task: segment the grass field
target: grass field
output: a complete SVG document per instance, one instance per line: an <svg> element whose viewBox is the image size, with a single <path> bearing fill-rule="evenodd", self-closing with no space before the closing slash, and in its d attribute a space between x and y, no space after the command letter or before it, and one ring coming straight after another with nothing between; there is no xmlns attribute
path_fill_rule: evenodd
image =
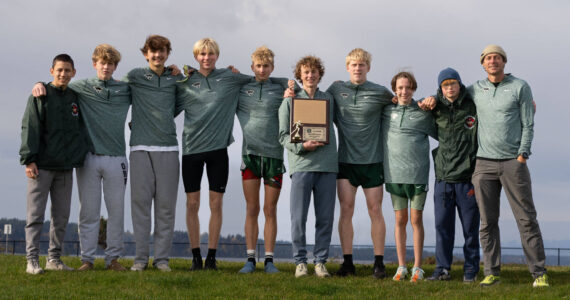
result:
<svg viewBox="0 0 570 300"><path fill-rule="evenodd" d="M476 284L463 284L461 266L453 266L452 273L453 279L448 282L422 282L415 284L408 282L394 282L389 278L382 280L376 280L371 276L372 270L370 265L357 265L357 276L346 278L335 277L322 279L311 276L298 279L294 278L294 265L290 263L276 263L281 273L267 276L263 271L263 263L259 263L255 274L236 274L244 263L228 262L218 262L220 271L189 272L190 261L183 259L172 259L170 265L174 271L165 273L152 269L142 272L116 272L104 270L104 260L98 259L95 264L96 271L76 272L47 271L42 275L29 275L25 273L26 260L24 256L0 255L0 299L157 299L200 298L241 299L246 298L299 299L329 298L338 299L469 299L475 298L492 299L570 299L570 267L549 267L550 288L536 289L532 287L532 279L526 267L521 265L503 265L500 284L484 288ZM81 263L78 257L63 257L64 262L70 266L77 268ZM340 265L330 262L327 266L331 273L337 270ZM387 265L388 274L393 275L397 266ZM434 265L425 265L424 269L428 275L433 271ZM131 266L132 260L126 259L120 261L126 266ZM40 259L41 266L45 266L45 256ZM308 269L313 273L312 264Z"/></svg>

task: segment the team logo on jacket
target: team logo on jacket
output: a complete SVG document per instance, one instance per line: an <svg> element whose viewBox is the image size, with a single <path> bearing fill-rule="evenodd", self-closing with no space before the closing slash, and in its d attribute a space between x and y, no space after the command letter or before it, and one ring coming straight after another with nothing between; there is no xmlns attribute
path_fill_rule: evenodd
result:
<svg viewBox="0 0 570 300"><path fill-rule="evenodd" d="M153 74L147 73L148 74L144 74L144 76L147 80L151 80L153 78Z"/></svg>
<svg viewBox="0 0 570 300"><path fill-rule="evenodd" d="M252 96L254 94L254 90L248 90L244 92L249 96Z"/></svg>
<svg viewBox="0 0 570 300"><path fill-rule="evenodd" d="M340 93L341 96L345 99L350 95L347 93Z"/></svg>
<svg viewBox="0 0 570 300"><path fill-rule="evenodd" d="M200 88L201 85L200 82L196 82L191 85L195 88Z"/></svg>
<svg viewBox="0 0 570 300"><path fill-rule="evenodd" d="M93 88L97 93L101 93L102 92L102 88L99 86L93 86Z"/></svg>
<svg viewBox="0 0 570 300"><path fill-rule="evenodd" d="M475 125L476 121L476 118L473 116L467 116L465 119L464 124L465 128L469 129L473 129Z"/></svg>
<svg viewBox="0 0 570 300"><path fill-rule="evenodd" d="M79 109L77 104L76 103L72 103L71 105L72 111L72 116L77 117L79 113Z"/></svg>

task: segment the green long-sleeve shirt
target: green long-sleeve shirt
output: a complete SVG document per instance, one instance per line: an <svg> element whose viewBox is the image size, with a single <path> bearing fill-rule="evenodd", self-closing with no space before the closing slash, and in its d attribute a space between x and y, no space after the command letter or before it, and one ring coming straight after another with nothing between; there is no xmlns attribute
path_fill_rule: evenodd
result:
<svg viewBox="0 0 570 300"><path fill-rule="evenodd" d="M194 72L191 76L186 79L183 84L188 93L194 96L186 99L180 109L185 110L184 129L182 139L183 155L207 152L228 147L234 140L232 132L238 99L238 94L242 86L250 81L253 77L246 75L233 73L228 69L215 69L207 77L198 72Z"/></svg>
<svg viewBox="0 0 570 300"><path fill-rule="evenodd" d="M290 172L290 176L296 172L338 172L338 158L336 146L336 138L332 123L330 123L329 132L329 144L319 147L314 151L307 151L303 148L302 143L290 143L290 120L291 98L286 98L282 103L279 112L279 138L280 142L287 151ZM330 101L329 106L329 120L333 120L334 112L334 98L328 93L317 90L313 99L327 99ZM309 98L307 92L303 90L297 93L297 98Z"/></svg>
<svg viewBox="0 0 570 300"><path fill-rule="evenodd" d="M385 106L392 103L393 94L388 89L383 86L367 81L359 85L355 85L349 81L345 82L337 81L332 84L327 91L334 97L334 122L337 128L339 137L339 146L338 150L339 162L354 164L369 164L383 162L382 137L382 111Z"/></svg>
<svg viewBox="0 0 570 300"><path fill-rule="evenodd" d="M505 78L496 86L487 79L481 80L467 88L474 100L479 118L478 137L478 146L477 157L493 159L512 159L525 152L530 155L533 136L534 117L533 98L530 86L526 82L507 73Z"/></svg>
<svg viewBox="0 0 570 300"><path fill-rule="evenodd" d="M183 79L182 75L175 76L171 74L171 70L167 69L159 76L149 68L137 68L130 71L122 81L129 82L132 98L132 116L130 146L160 146L165 147L178 145L176 134L176 126L174 121L176 102L181 101L182 87L177 81Z"/></svg>
<svg viewBox="0 0 570 300"><path fill-rule="evenodd" d="M68 86L78 94L79 103L82 110L82 116L91 140L90 151L95 154L115 156L125 156L126 149L125 140L125 122L131 102L130 88L127 83L112 79L105 81L99 79L95 77L71 82Z"/></svg>
<svg viewBox="0 0 570 300"><path fill-rule="evenodd" d="M279 124L278 120L279 108L283 101L283 95L287 85L287 78L277 79L269 79L264 82L260 82L253 79L242 87L240 91L236 114L242 128L243 138L242 151L242 155L249 155L249 154L283 160L283 147L279 141Z"/></svg>
<svg viewBox="0 0 570 300"><path fill-rule="evenodd" d="M389 105L384 108L383 115L383 125L384 169L385 183L414 184L428 184L429 174L429 141L428 136L435 137L435 129L433 117L431 112L426 112L420 109L414 100L409 106L398 105Z"/></svg>
<svg viewBox="0 0 570 300"><path fill-rule="evenodd" d="M20 161L24 166L34 162L39 169L54 170L67 170L77 167L81 167L87 150L87 134L81 119L82 113L78 105L77 93L68 88L63 90L50 84L44 84L46 91L46 96L35 98L30 95L22 121L22 126L20 156Z"/></svg>

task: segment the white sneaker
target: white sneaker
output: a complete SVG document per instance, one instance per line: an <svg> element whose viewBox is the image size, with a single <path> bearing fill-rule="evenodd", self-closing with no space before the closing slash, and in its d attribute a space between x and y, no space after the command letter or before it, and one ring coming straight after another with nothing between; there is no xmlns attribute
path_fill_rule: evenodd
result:
<svg viewBox="0 0 570 300"><path fill-rule="evenodd" d="M295 277L297 278L301 277L309 275L308 274L307 264L305 263L301 263L296 266Z"/></svg>
<svg viewBox="0 0 570 300"><path fill-rule="evenodd" d="M27 261L27 264L26 273L35 275L38 274L43 274L44 272L44 271L40 266L39 261L36 259L31 259Z"/></svg>
<svg viewBox="0 0 570 300"><path fill-rule="evenodd" d="M143 271L147 268L147 264L145 263L137 262L133 264L133 266L129 269L132 271Z"/></svg>
<svg viewBox="0 0 570 300"><path fill-rule="evenodd" d="M332 276L330 274L323 263L317 263L315 266L315 273L317 277L322 278L328 277Z"/></svg>
<svg viewBox="0 0 570 300"><path fill-rule="evenodd" d="M66 265L59 259L49 259L47 263L45 268L46 270L63 271L72 271L75 269Z"/></svg>
<svg viewBox="0 0 570 300"><path fill-rule="evenodd" d="M168 263L160 263L155 265L156 269L157 269L163 272L171 272L171 268L169 267Z"/></svg>

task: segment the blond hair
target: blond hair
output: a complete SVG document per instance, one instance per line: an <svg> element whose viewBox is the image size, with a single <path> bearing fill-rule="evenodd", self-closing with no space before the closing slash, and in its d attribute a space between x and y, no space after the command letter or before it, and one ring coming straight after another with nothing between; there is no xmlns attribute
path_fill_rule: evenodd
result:
<svg viewBox="0 0 570 300"><path fill-rule="evenodd" d="M194 57L198 57L197 56L201 51L205 50L208 52L212 52L217 55L219 56L220 51L217 43L214 39L210 38L203 38L196 42L193 47L193 51Z"/></svg>
<svg viewBox="0 0 570 300"><path fill-rule="evenodd" d="M104 62L112 63L112 64L116 65L120 62L121 58L121 54L120 53L117 49L112 46L108 44L100 44L95 48L92 57L93 64L99 61L100 60Z"/></svg>
<svg viewBox="0 0 570 300"><path fill-rule="evenodd" d="M348 66L351 60L352 61L360 61L365 62L369 67L371 62L372 57L370 53L361 48L356 48L349 52L349 53L346 57L346 65Z"/></svg>
<svg viewBox="0 0 570 300"><path fill-rule="evenodd" d="M251 55L252 63L259 62L263 64L264 64L266 63L272 65L270 66L274 66L274 52L265 46L261 46L256 49Z"/></svg>

